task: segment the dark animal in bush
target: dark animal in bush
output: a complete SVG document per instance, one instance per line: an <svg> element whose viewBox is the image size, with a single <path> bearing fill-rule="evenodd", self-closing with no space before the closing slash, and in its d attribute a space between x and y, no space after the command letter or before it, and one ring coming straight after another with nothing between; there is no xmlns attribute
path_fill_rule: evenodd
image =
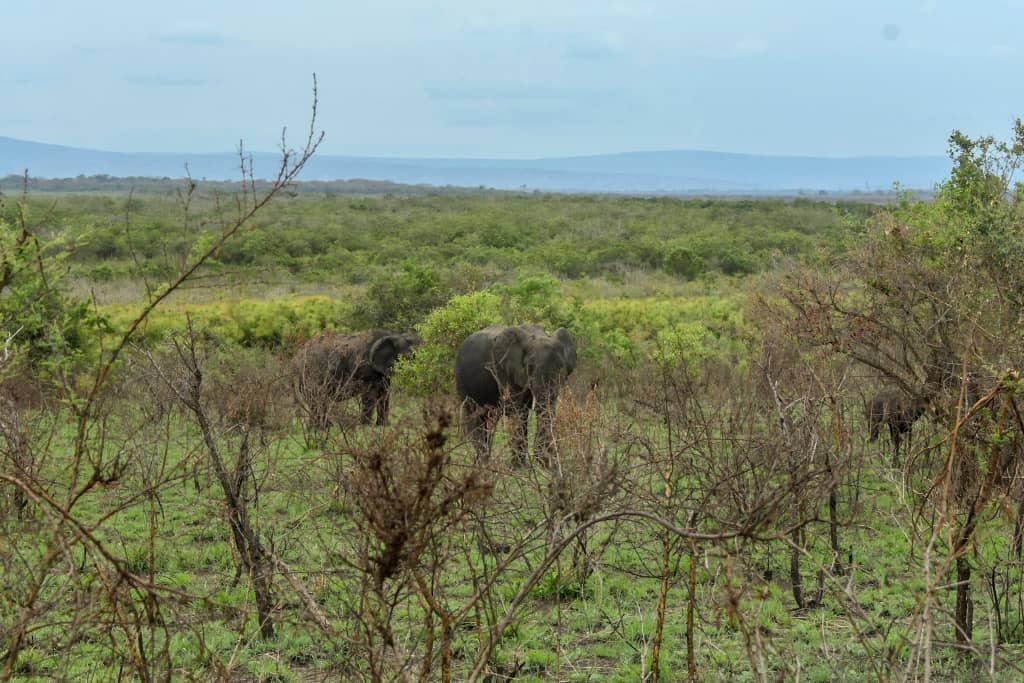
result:
<svg viewBox="0 0 1024 683"><path fill-rule="evenodd" d="M870 436L869 440L873 442L877 440L882 425L887 425L894 448L893 467L899 466L899 455L903 434L906 433L909 441L913 424L926 410L927 402L919 398L910 398L897 389L888 389L880 392L870 401L867 408Z"/></svg>
<svg viewBox="0 0 1024 683"><path fill-rule="evenodd" d="M503 413L508 415L511 435L510 440L515 465L523 465L526 459L529 412L533 409L537 416L537 433L534 451L537 458L545 463L549 462L552 448L552 428L559 391L576 366L576 346L572 335L562 327L550 336L540 327L524 325L514 327L492 326L470 335L461 345L455 361L455 376L457 392L463 403L463 427L471 437L479 460L489 458L494 428Z"/></svg>
<svg viewBox="0 0 1024 683"><path fill-rule="evenodd" d="M361 423L370 424L375 410L377 425L384 425L388 418L390 381L396 361L401 357L409 354L421 341L418 335L373 330L348 334L325 333L303 345L294 357L298 395L308 413L310 427L315 432L323 432L329 428L329 409L336 402L359 397L362 403Z"/></svg>

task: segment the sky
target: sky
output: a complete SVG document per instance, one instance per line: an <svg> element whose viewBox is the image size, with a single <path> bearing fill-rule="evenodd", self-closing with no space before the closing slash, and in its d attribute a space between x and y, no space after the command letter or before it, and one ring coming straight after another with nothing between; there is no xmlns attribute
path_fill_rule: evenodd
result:
<svg viewBox="0 0 1024 683"><path fill-rule="evenodd" d="M1007 137L1015 117L1024 116L1024 49L1017 34L1024 23L1024 0L869 0L849 1L531 0L339 1L181 0L171 3L64 0L0 1L4 54L0 61L0 135L42 142L124 152L218 152L235 150L240 139L252 150L274 151L285 126L294 145L308 127L314 72L319 86L319 127L326 132L323 154L422 157L528 158L685 149L800 156L943 155L951 130Z"/></svg>

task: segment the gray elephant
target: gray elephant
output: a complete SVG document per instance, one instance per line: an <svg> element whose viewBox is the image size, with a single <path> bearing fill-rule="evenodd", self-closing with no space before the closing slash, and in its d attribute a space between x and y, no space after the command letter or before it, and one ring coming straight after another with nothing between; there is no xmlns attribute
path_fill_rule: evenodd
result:
<svg viewBox="0 0 1024 683"><path fill-rule="evenodd" d="M375 410L377 425L386 424L388 418L390 381L396 361L401 357L409 354L421 341L418 335L373 330L347 334L325 333L303 345L294 357L298 395L309 414L309 426L314 433L326 431L329 427L329 410L335 402L359 397L362 403L361 420L363 424L370 424Z"/></svg>
<svg viewBox="0 0 1024 683"><path fill-rule="evenodd" d="M537 414L537 435L535 443L535 456L542 462L549 463L552 446L552 427L559 391L576 366L576 346L572 335L562 327L550 336L540 327L524 325L516 327L492 326L470 335L462 344L455 360L456 388L463 407L463 426L473 441L478 461L489 458L495 424L503 413L510 419L511 445L515 465L523 465L526 459L529 413L532 408Z"/></svg>
<svg viewBox="0 0 1024 683"><path fill-rule="evenodd" d="M880 392L869 402L867 409L869 428L869 442L877 441L882 425L888 426L894 449L893 466L899 467L899 455L903 433L907 434L909 441L913 424L926 411L927 403L924 399L909 397L897 389L888 389Z"/></svg>

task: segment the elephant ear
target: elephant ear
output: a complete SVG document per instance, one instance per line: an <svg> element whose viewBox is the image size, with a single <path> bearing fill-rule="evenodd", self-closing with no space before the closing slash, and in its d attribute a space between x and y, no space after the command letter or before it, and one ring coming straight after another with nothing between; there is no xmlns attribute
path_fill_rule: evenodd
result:
<svg viewBox="0 0 1024 683"><path fill-rule="evenodd" d="M423 340L417 332L410 332L402 335L404 341L407 349L411 350L422 344Z"/></svg>
<svg viewBox="0 0 1024 683"><path fill-rule="evenodd" d="M492 349L493 369L500 390L504 391L506 385L511 383L510 389L514 392L527 388L529 376L527 367L526 340L521 330L511 326L498 334L494 341Z"/></svg>
<svg viewBox="0 0 1024 683"><path fill-rule="evenodd" d="M383 374L389 374L399 355L399 346L398 341L395 335L387 335L374 342L370 348L369 357L371 367L377 372Z"/></svg>
<svg viewBox="0 0 1024 683"><path fill-rule="evenodd" d="M577 364L576 345L573 337L566 328L560 327L554 334L555 338L561 343L563 356L565 363L565 369L566 377L572 374Z"/></svg>

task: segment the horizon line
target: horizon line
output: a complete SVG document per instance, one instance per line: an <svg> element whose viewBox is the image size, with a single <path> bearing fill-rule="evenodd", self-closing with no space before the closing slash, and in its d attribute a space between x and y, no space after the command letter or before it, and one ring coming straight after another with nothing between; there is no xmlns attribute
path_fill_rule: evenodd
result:
<svg viewBox="0 0 1024 683"><path fill-rule="evenodd" d="M384 160L443 161L460 161L483 162L491 161L506 162L557 161L587 159L644 154L676 154L680 153L761 158L840 161L893 159L906 160L924 160L949 159L948 155L930 154L881 154L846 156L835 156L782 153L772 154L685 148L663 149L640 149L568 155L517 157L501 157L441 156L437 155L425 156L323 153L312 158L338 158ZM207 152L140 151L129 152L31 140L0 135L0 140L51 147L76 151L129 156L146 155L173 156L208 156L237 155L238 150ZM280 155L280 151L246 150L249 155Z"/></svg>

